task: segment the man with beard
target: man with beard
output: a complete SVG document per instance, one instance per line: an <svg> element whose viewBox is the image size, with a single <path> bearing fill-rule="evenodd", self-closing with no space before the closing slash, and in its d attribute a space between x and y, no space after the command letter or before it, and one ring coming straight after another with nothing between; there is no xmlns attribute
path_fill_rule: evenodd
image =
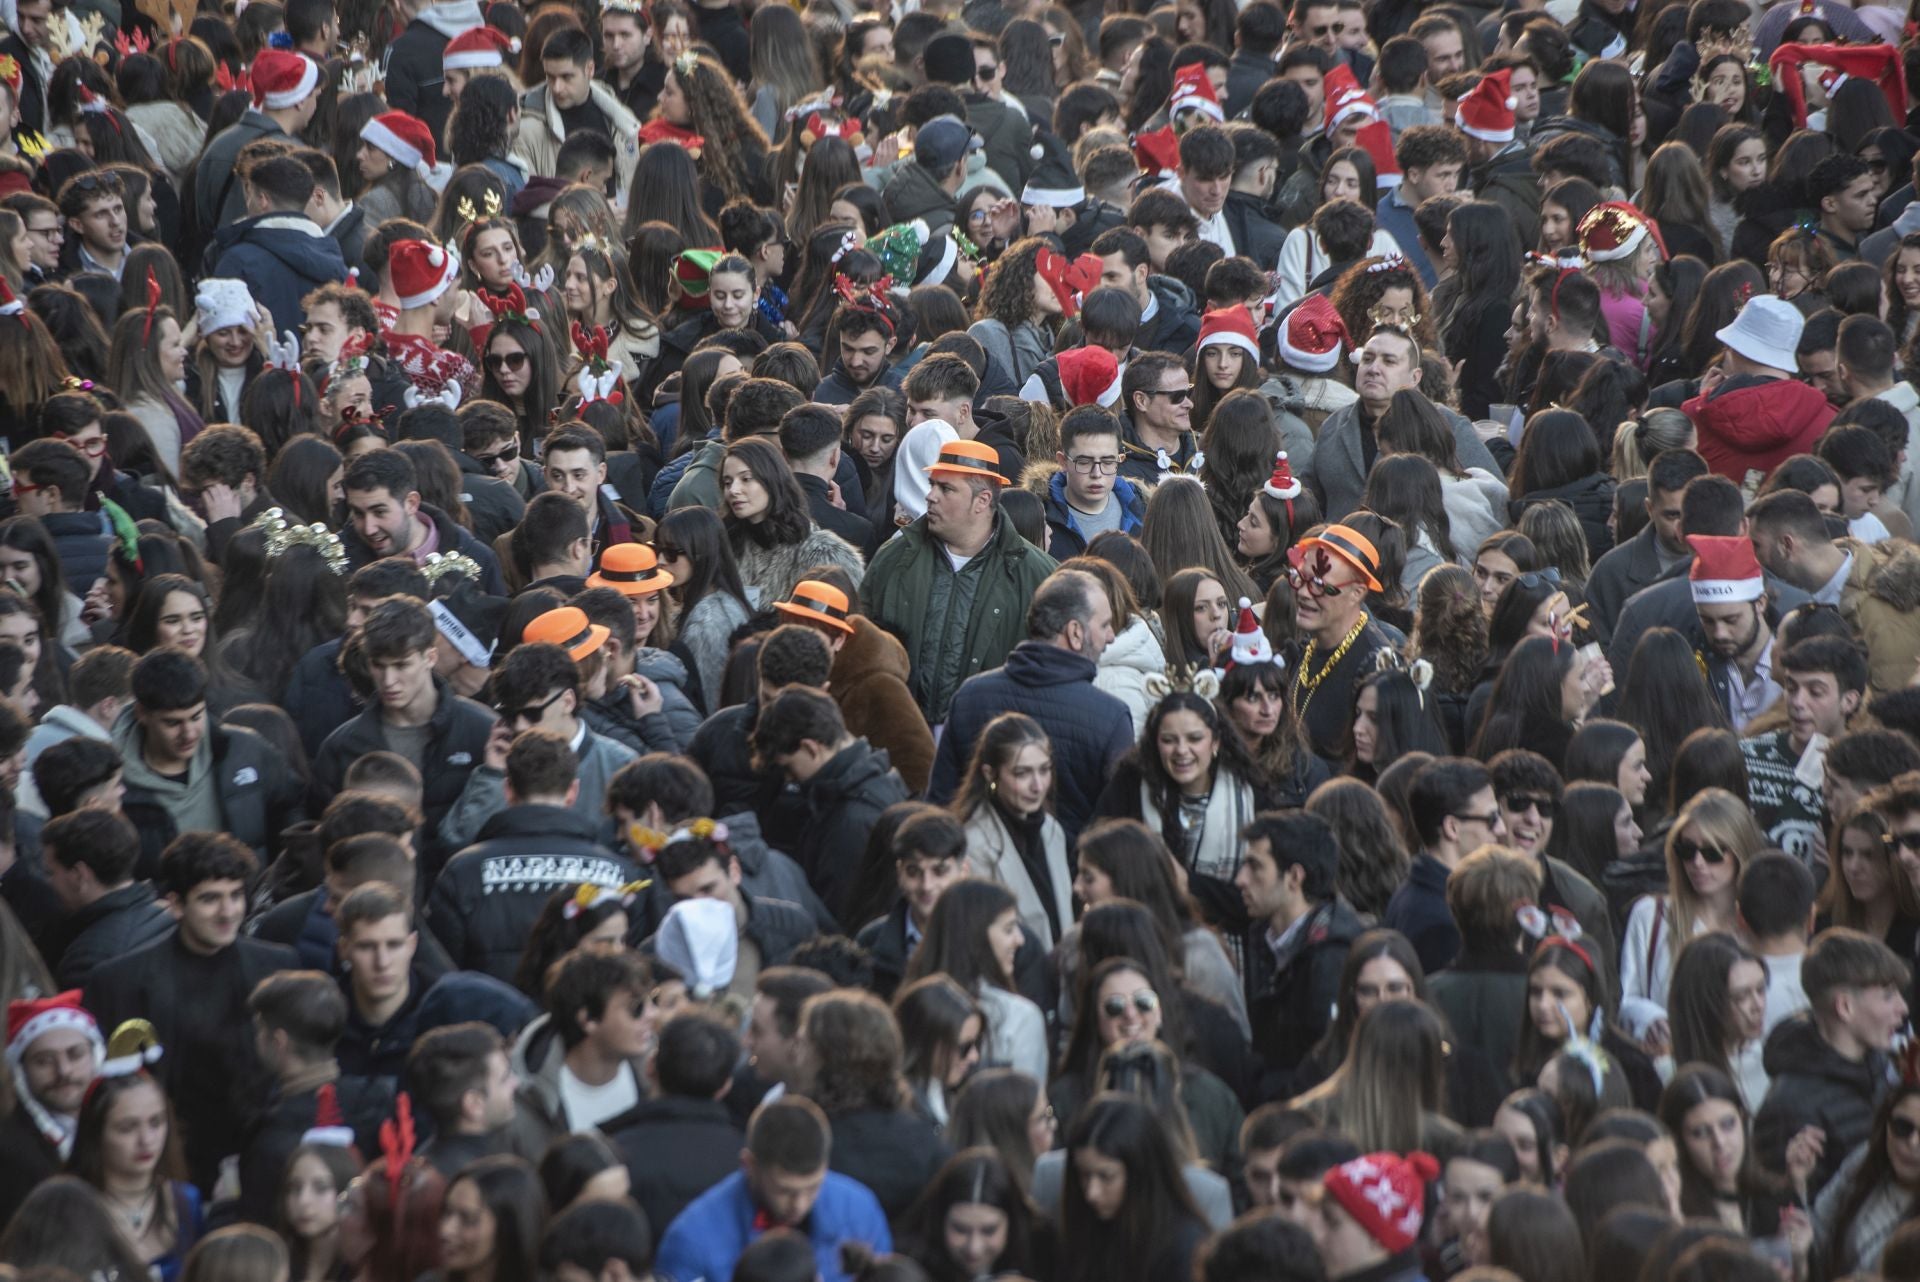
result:
<svg viewBox="0 0 1920 1282"><path fill-rule="evenodd" d="M1736 732L1741 732L1778 700L1782 690L1773 673L1774 630L1767 617L1763 575L1749 539L1738 536L1691 535L1687 538L1696 555L1688 578L1700 625L1709 679Z"/></svg>
<svg viewBox="0 0 1920 1282"><path fill-rule="evenodd" d="M8 1006L7 1064L17 1105L0 1127L0 1222L11 1221L17 1208L36 1185L60 1173L70 1153L82 1103L104 1057L104 1044L94 1017L82 1007L78 990L40 999L11 1001Z"/></svg>

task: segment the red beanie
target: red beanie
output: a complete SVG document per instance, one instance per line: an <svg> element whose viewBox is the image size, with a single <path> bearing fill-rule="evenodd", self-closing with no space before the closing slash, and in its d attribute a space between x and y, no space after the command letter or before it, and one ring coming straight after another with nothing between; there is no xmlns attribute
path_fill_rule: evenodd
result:
<svg viewBox="0 0 1920 1282"><path fill-rule="evenodd" d="M1323 1176L1323 1188L1384 1250L1397 1255L1417 1242L1423 1221L1425 1185L1439 1175L1439 1165L1431 1155L1418 1151L1403 1157L1391 1152L1371 1153L1333 1168Z"/></svg>

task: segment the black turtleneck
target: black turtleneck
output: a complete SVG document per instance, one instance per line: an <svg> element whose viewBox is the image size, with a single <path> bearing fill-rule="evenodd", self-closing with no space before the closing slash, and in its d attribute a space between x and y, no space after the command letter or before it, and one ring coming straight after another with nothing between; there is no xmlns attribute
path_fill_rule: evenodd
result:
<svg viewBox="0 0 1920 1282"><path fill-rule="evenodd" d="M1063 924L1059 921L1054 889L1045 850L1044 829L1047 813L1044 807L1023 818L1008 809L996 794L992 803L1001 822L1010 835L1045 911L1055 937L1059 937Z"/></svg>

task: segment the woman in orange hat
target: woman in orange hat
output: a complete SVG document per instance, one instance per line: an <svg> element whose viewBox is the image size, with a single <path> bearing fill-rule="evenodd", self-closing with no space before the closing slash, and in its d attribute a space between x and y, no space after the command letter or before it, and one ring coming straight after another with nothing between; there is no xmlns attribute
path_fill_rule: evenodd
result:
<svg viewBox="0 0 1920 1282"><path fill-rule="evenodd" d="M674 609L670 590L676 579L660 565L654 547L641 543L612 545L603 551L598 569L586 579L588 590L603 589L619 593L631 611L634 623L631 673L619 680L631 692L638 684L633 678L645 678L658 689L677 752L689 743L702 718L688 691L690 658L674 651Z"/></svg>

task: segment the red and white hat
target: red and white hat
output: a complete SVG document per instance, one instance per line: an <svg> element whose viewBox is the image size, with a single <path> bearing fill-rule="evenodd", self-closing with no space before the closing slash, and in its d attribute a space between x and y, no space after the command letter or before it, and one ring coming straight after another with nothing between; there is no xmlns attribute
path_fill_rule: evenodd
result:
<svg viewBox="0 0 1920 1282"><path fill-rule="evenodd" d="M271 110L291 108L302 102L315 91L319 82L319 68L312 60L292 51L267 47L257 55L250 69L252 96L256 106Z"/></svg>
<svg viewBox="0 0 1920 1282"><path fill-rule="evenodd" d="M1593 206L1581 219L1576 230L1582 251L1592 262L1606 262L1626 259L1637 253L1642 243L1654 230L1648 217L1630 203L1623 201L1607 201Z"/></svg>
<svg viewBox="0 0 1920 1282"><path fill-rule="evenodd" d="M1260 355L1254 325L1250 314L1244 306L1231 306L1209 311L1203 316L1197 347L1201 349L1214 345L1225 345L1239 348L1257 364Z"/></svg>
<svg viewBox="0 0 1920 1282"><path fill-rule="evenodd" d="M1206 67L1200 63L1185 65L1174 72L1174 81L1167 107L1168 119L1173 120L1184 110L1197 111L1216 122L1224 122L1224 112Z"/></svg>
<svg viewBox="0 0 1920 1282"><path fill-rule="evenodd" d="M1329 106L1337 99L1354 92L1360 92L1363 88L1359 83L1350 66L1342 61L1325 73L1322 84L1323 96L1323 103Z"/></svg>
<svg viewBox="0 0 1920 1282"><path fill-rule="evenodd" d="M1423 1220L1425 1186L1439 1175L1439 1165L1431 1155L1418 1151L1404 1156L1390 1152L1374 1152L1341 1164L1323 1175L1323 1189L1385 1250L1395 1255L1410 1248L1418 1239Z"/></svg>
<svg viewBox="0 0 1920 1282"><path fill-rule="evenodd" d="M461 33L448 42L443 53L443 70L471 70L505 66L508 53L517 54L523 48L521 40L490 26L482 25Z"/></svg>
<svg viewBox="0 0 1920 1282"><path fill-rule="evenodd" d="M1292 474L1288 453L1283 450L1277 453L1273 474L1263 485L1264 492L1282 502L1290 502L1302 494L1302 482Z"/></svg>
<svg viewBox="0 0 1920 1282"><path fill-rule="evenodd" d="M1237 666L1275 663L1276 657L1270 642L1256 618L1249 597L1240 597L1238 604L1238 618L1231 639L1227 669Z"/></svg>
<svg viewBox="0 0 1920 1282"><path fill-rule="evenodd" d="M1170 125L1157 130L1135 134L1129 142L1136 161L1144 171L1153 176L1170 175L1177 171L1179 164L1178 138Z"/></svg>
<svg viewBox="0 0 1920 1282"><path fill-rule="evenodd" d="M418 240L403 240L395 243L390 252L390 275L401 309L417 308L431 305L459 278L460 257L453 249Z"/></svg>
<svg viewBox="0 0 1920 1282"><path fill-rule="evenodd" d="M437 154L432 132L424 122L402 112L388 111L375 116L362 127L359 136L398 163L428 178L437 164Z"/></svg>
<svg viewBox="0 0 1920 1282"><path fill-rule="evenodd" d="M1094 404L1108 409L1118 400L1121 392L1121 373L1117 360L1109 350L1103 347L1088 345L1060 352L1056 358L1062 388L1070 404L1075 407Z"/></svg>
<svg viewBox="0 0 1920 1282"><path fill-rule="evenodd" d="M1829 68L1819 78L1824 92L1830 95L1849 77L1862 77L1874 81L1887 99L1894 120L1904 120L1908 107L1908 89L1902 72L1901 50L1889 44L1834 45L1781 44L1768 59L1775 87L1784 93L1792 111L1795 127L1806 127L1808 111L1801 69L1808 62Z"/></svg>
<svg viewBox="0 0 1920 1282"><path fill-rule="evenodd" d="M1344 91L1337 97L1329 96L1326 101L1325 133L1329 136L1334 133L1342 122L1351 116L1360 115L1369 120L1378 120L1378 106L1365 91L1356 87Z"/></svg>
<svg viewBox="0 0 1920 1282"><path fill-rule="evenodd" d="M1102 268L1101 258L1088 252L1072 259L1043 246L1038 252L1035 262L1036 272L1049 287L1062 307L1065 316L1070 319L1076 315L1084 295L1098 287Z"/></svg>
<svg viewBox="0 0 1920 1282"><path fill-rule="evenodd" d="M61 1028L82 1032L94 1046L97 1058L105 1058L105 1044L94 1016L83 1007L81 989L72 989L47 998L12 1001L8 1003L6 1056L10 1063L18 1064L33 1041L47 1033Z"/></svg>
<svg viewBox="0 0 1920 1282"><path fill-rule="evenodd" d="M1310 373L1328 373L1337 367L1345 344L1350 340L1343 321L1329 299L1320 293L1309 295L1289 313L1276 341L1277 352L1283 362L1289 366Z"/></svg>
<svg viewBox="0 0 1920 1282"><path fill-rule="evenodd" d="M1374 164L1376 172L1376 185L1383 190L1399 185L1403 177L1396 156L1391 126L1385 121L1377 119L1361 127L1356 136L1356 144L1366 150Z"/></svg>
<svg viewBox="0 0 1920 1282"><path fill-rule="evenodd" d="M1485 75L1458 103L1458 127L1471 137L1487 142L1510 142L1515 136L1515 108L1517 101L1511 90L1511 69L1502 69Z"/></svg>
<svg viewBox="0 0 1920 1282"><path fill-rule="evenodd" d="M1697 604L1727 604L1759 600L1764 592L1763 572L1754 552L1751 540L1745 536L1688 535L1686 539L1696 554L1689 575L1692 599Z"/></svg>

